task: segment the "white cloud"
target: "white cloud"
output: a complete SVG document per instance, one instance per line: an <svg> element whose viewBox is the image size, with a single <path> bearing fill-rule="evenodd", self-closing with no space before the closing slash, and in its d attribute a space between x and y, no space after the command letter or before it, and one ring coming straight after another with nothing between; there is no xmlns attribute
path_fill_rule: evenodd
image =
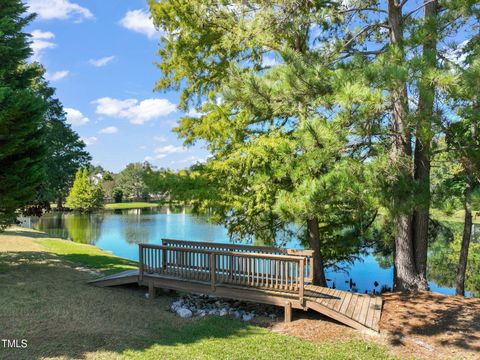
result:
<svg viewBox="0 0 480 360"><path fill-rule="evenodd" d="M70 2L69 0L28 0L27 3L29 7L29 12L37 14L38 18L42 20L61 19L67 19L75 17L77 23L85 19L90 19L94 18L92 12L88 9L79 5L79 4Z"/></svg>
<svg viewBox="0 0 480 360"><path fill-rule="evenodd" d="M167 140L168 139L164 136L154 136L153 139L158 142L166 142Z"/></svg>
<svg viewBox="0 0 480 360"><path fill-rule="evenodd" d="M62 79L68 76L69 75L69 71L65 70L61 71L57 71L52 73L48 73L48 71L45 75L45 78L50 81L57 81Z"/></svg>
<svg viewBox="0 0 480 360"><path fill-rule="evenodd" d="M151 162L155 160L159 160L164 158L168 155L164 154L158 154L154 156L147 156L144 158L144 162L145 161Z"/></svg>
<svg viewBox="0 0 480 360"><path fill-rule="evenodd" d="M66 114L67 122L74 126L80 126L85 124L89 122L89 119L82 114L79 110L72 108L66 108L64 109Z"/></svg>
<svg viewBox="0 0 480 360"><path fill-rule="evenodd" d="M179 161L181 163L202 163L206 161L204 158L202 158L195 156L190 156L184 159Z"/></svg>
<svg viewBox="0 0 480 360"><path fill-rule="evenodd" d="M39 61L45 49L50 49L56 47L56 44L51 41L55 36L52 32L48 32L36 29L32 31L31 36L32 41L31 48L33 52L32 59L35 61Z"/></svg>
<svg viewBox="0 0 480 360"><path fill-rule="evenodd" d="M105 66L109 63L115 59L115 56L107 56L109 57L104 57L97 59L90 59L89 62L92 65L96 67L101 67Z"/></svg>
<svg viewBox="0 0 480 360"><path fill-rule="evenodd" d="M156 148L155 151L155 153L160 154L165 154L182 153L186 151L186 148L185 148L181 146L167 145L165 146Z"/></svg>
<svg viewBox="0 0 480 360"><path fill-rule="evenodd" d="M104 128L99 131L100 134L114 134L118 132L118 128L114 126L109 126Z"/></svg>
<svg viewBox="0 0 480 360"><path fill-rule="evenodd" d="M131 99L121 100L107 97L97 99L93 102L96 106L96 113L99 115L126 119L133 124L142 124L160 117L168 115L176 111L176 105L165 99L146 99L142 101L135 99Z"/></svg>
<svg viewBox="0 0 480 360"><path fill-rule="evenodd" d="M456 47L450 48L445 51L444 57L453 63L463 68L465 68L466 64L466 60L469 53L465 51L465 47L467 46L469 41L465 40L457 45Z"/></svg>
<svg viewBox="0 0 480 360"><path fill-rule="evenodd" d="M272 67L278 65L279 63L276 58L268 56L263 56L262 61L262 66L265 67Z"/></svg>
<svg viewBox="0 0 480 360"><path fill-rule="evenodd" d="M143 34L150 38L159 37L161 33L156 29L148 12L140 9L132 10L127 12L124 17L120 20L120 24L125 28L133 31L139 33Z"/></svg>
<svg viewBox="0 0 480 360"><path fill-rule="evenodd" d="M94 145L99 140L94 136L89 137L84 138L82 137L81 139L87 146L92 145Z"/></svg>
<svg viewBox="0 0 480 360"><path fill-rule="evenodd" d="M194 108L193 108L189 110L186 115L189 117L195 118L199 118L205 114L201 112Z"/></svg>

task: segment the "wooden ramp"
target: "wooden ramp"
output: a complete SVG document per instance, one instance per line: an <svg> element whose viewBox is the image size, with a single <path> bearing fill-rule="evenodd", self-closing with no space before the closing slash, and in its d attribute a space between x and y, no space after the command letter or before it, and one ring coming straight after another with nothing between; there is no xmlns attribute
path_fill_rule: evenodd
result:
<svg viewBox="0 0 480 360"><path fill-rule="evenodd" d="M176 240L164 240L162 246L139 244L139 270L130 270L91 281L90 283L97 286L111 286L137 283L149 288L150 298L155 297L155 288L161 288L194 293L207 294L222 297L281 306L285 308L285 321L291 321L291 308L315 311L358 330L379 331L379 322L383 305L381 297L315 286L309 284L313 272L312 251L299 251L240 245L187 242Z"/></svg>
<svg viewBox="0 0 480 360"><path fill-rule="evenodd" d="M110 286L125 285L129 284L138 283L139 277L139 270L128 270L122 272L89 281L90 284L97 286L103 287Z"/></svg>

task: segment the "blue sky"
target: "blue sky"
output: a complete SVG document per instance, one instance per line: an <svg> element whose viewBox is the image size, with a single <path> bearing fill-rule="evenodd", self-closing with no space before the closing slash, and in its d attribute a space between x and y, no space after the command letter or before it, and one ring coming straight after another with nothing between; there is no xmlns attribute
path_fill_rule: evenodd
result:
<svg viewBox="0 0 480 360"><path fill-rule="evenodd" d="M206 158L208 152L199 146L184 148L181 141L171 130L183 113L176 108L180 95L176 92L153 92L155 82L162 76L153 63L159 59L156 54L159 36L148 17L148 10L145 0L24 0L38 16L26 30L32 33L34 58L45 66L51 85L57 89L57 96L65 107L68 121L84 140L93 158L92 162L112 171L120 171L127 163L147 160L155 165L176 169L183 168Z"/></svg>

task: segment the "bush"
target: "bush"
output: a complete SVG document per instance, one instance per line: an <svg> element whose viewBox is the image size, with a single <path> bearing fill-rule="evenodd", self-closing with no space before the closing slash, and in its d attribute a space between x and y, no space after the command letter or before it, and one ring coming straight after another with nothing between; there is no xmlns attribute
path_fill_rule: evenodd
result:
<svg viewBox="0 0 480 360"><path fill-rule="evenodd" d="M113 198L115 203L121 203L123 200L123 191L120 189L115 189L113 192Z"/></svg>

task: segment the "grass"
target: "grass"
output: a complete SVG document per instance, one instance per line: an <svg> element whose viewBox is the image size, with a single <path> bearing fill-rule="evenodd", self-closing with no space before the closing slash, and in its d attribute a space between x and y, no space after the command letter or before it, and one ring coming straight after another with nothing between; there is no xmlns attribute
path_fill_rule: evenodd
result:
<svg viewBox="0 0 480 360"><path fill-rule="evenodd" d="M430 211L431 217L437 220L441 221L457 223L464 223L464 211L462 210L455 211L454 213L448 215L441 211L442 210L435 209L431 209ZM473 211L472 216L473 214L473 223L478 224L480 224L480 212L478 211Z"/></svg>
<svg viewBox="0 0 480 360"><path fill-rule="evenodd" d="M107 273L132 268L136 263L112 255L93 246L78 244L58 239L52 239L43 233L24 229L16 229L0 234L0 331L0 338L15 339L28 339L28 349L7 349L0 346L0 359L66 358L101 359L295 359L303 358L322 359L390 359L387 349L374 343L360 339L329 342L313 342L273 332L268 329L230 318L216 317L182 319L167 311L172 300L172 295L163 295L150 302L144 298L145 290L137 287L97 288L86 283L95 276L87 267Z"/></svg>
<svg viewBox="0 0 480 360"><path fill-rule="evenodd" d="M160 202L126 202L122 203L115 203L105 204L105 208L108 209L112 210L127 209L148 208L160 206L164 205L164 203Z"/></svg>

